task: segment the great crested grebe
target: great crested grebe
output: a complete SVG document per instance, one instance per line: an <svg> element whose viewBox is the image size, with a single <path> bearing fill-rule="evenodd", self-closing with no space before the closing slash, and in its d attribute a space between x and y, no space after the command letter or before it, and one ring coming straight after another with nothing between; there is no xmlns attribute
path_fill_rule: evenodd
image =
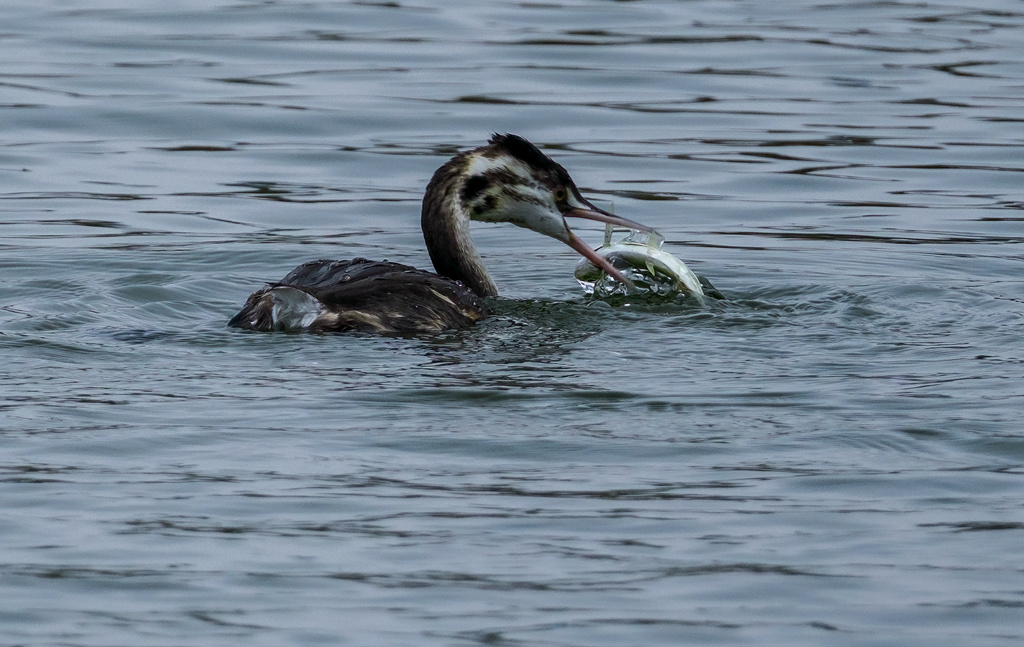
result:
<svg viewBox="0 0 1024 647"><path fill-rule="evenodd" d="M466 328L490 313L482 298L496 296L499 292L473 245L468 221L508 222L560 240L619 281L631 285L626 277L573 233L566 224L565 217L578 217L638 230L650 228L603 211L585 200L566 171L523 137L494 134L486 145L457 155L436 170L427 187L422 203L421 224L426 246L437 275L398 263L372 261L360 258L342 261L320 260L303 263L279 282L268 285L251 295L239 313L230 320L229 326L261 331L276 331L414 333Z"/></svg>

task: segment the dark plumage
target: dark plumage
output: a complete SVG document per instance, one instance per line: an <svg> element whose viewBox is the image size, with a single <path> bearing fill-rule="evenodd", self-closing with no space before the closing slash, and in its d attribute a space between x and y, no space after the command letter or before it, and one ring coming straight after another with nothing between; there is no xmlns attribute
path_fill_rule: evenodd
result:
<svg viewBox="0 0 1024 647"><path fill-rule="evenodd" d="M273 310L289 297L286 291L294 291L289 302L313 318L299 328L312 332L336 332L351 331L368 332L419 333L468 327L490 313L481 298L461 284L407 265L358 258L348 261L317 260L301 264L278 283L272 284L251 295L241 310L227 325L263 331L295 329L294 325L275 323ZM323 305L318 313L316 302Z"/></svg>
<svg viewBox="0 0 1024 647"><path fill-rule="evenodd" d="M419 333L467 327L489 314L483 298L497 295L497 290L469 236L469 221L509 222L561 240L618 279L629 283L620 273L573 234L566 225L564 217L581 217L638 229L648 228L597 209L583 198L566 171L528 141L515 135L494 135L486 146L456 155L435 172L426 189L420 218L426 246L437 275L405 265L357 259L346 261L319 260L302 264L279 282L268 285L250 296L240 312L229 321L230 326L260 331L367 332Z"/></svg>

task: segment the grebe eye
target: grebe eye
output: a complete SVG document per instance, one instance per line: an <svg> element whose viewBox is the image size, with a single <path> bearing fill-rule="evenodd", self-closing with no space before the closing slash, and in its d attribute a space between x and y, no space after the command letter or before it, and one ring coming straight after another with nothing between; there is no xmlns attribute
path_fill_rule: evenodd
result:
<svg viewBox="0 0 1024 647"><path fill-rule="evenodd" d="M563 202L567 200L568 194L565 188L560 187L554 190L553 196L556 202Z"/></svg>

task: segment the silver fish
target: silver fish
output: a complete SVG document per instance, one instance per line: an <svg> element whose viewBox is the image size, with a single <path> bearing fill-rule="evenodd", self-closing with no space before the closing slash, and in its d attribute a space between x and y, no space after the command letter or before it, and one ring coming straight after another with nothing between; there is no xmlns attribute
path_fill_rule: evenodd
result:
<svg viewBox="0 0 1024 647"><path fill-rule="evenodd" d="M604 297L620 294L637 294L650 293L664 295L680 293L691 294L703 303L705 294L698 276L679 259L662 249L664 238L656 232L638 231L634 230L624 238L610 245L610 231L606 231L606 244L596 249L597 254L603 257L635 283L636 287L632 292L623 284L607 276L605 272L586 259L581 259L573 274L587 292Z"/></svg>

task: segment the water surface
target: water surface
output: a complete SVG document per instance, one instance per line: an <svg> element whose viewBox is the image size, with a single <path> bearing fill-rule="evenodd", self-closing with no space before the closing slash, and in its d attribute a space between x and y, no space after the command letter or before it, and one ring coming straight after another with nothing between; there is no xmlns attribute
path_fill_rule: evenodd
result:
<svg viewBox="0 0 1024 647"><path fill-rule="evenodd" d="M26 4L0 10L0 354L0 537L0 641L5 645L673 645L1010 645L1024 638L1024 441L1022 413L1024 6L1012 0L966 3L649 1L548 3L134 2L91 0ZM702 308L691 303L589 302L571 275L577 258L564 245L515 228L481 225L474 234L503 293L495 317L468 331L409 338L245 334L223 326L251 291L308 259L366 256L430 267L418 229L419 199L432 171L457 150L481 144L494 130L526 135L568 168L587 196L614 202L617 213L658 227L671 250L730 297ZM594 226L580 232L595 245L603 234Z"/></svg>

